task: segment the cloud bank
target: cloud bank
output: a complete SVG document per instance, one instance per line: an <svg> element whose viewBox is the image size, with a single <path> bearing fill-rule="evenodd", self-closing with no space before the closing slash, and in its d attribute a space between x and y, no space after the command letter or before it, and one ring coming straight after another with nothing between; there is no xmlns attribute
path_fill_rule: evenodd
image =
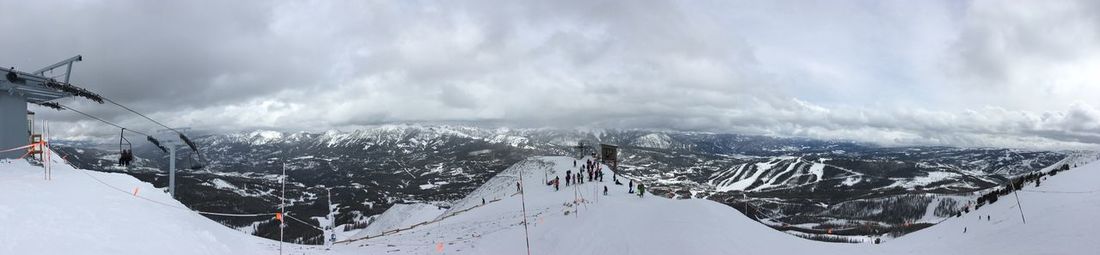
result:
<svg viewBox="0 0 1100 255"><path fill-rule="evenodd" d="M937 145L1048 148L1094 148L1100 145L1100 34L1100 5L1093 1L1025 2L1008 5L992 1L767 1L230 1L0 1L9 11L0 22L10 36L0 41L0 65L30 70L79 53L86 59L75 66L74 82L175 125L218 131L254 129L317 130L395 122L424 121L489 121L520 126L654 128L854 140L892 145ZM33 107L62 136L94 138L118 132L75 114ZM156 127L115 107L68 99L60 102L125 125L152 130Z"/></svg>

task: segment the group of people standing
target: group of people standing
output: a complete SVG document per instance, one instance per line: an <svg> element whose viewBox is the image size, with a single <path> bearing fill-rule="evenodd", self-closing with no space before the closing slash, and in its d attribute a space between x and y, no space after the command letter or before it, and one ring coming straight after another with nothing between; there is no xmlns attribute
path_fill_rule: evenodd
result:
<svg viewBox="0 0 1100 255"><path fill-rule="evenodd" d="M575 173L571 170L567 170L565 178L566 180L566 186L573 185L582 184L587 181L589 182L594 181L603 182L603 178L604 174L602 170L602 166L589 158L585 164L579 167ZM578 167L575 159L574 161L574 167ZM559 179L556 176L555 179Z"/></svg>
<svg viewBox="0 0 1100 255"><path fill-rule="evenodd" d="M565 174L566 186L582 184L587 181L589 182L593 181L604 182L604 173L599 162L589 159L582 165L578 166L578 161L574 159L573 167L577 167L577 171L567 170ZM628 193L633 194L637 193L639 197L643 197L645 190L645 185L640 183L636 187L631 179L628 188ZM553 179L548 181L546 185L553 186L556 191L560 190L560 177L556 176ZM603 194L606 196L608 192L608 188L604 185ZM617 185L622 185L616 178L615 183Z"/></svg>
<svg viewBox="0 0 1100 255"><path fill-rule="evenodd" d="M635 189L636 187L638 197L643 197L643 196L645 192L645 185L641 183L639 183L635 188L635 185L633 184L633 180L630 180L628 186L628 193L634 194L635 193Z"/></svg>

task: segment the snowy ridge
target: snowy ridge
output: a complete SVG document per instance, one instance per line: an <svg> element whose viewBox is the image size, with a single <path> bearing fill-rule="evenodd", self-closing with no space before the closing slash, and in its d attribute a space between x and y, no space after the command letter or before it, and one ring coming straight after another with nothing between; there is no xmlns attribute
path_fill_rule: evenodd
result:
<svg viewBox="0 0 1100 255"><path fill-rule="evenodd" d="M500 200L517 194L517 190L516 185L519 181L520 174L527 180L542 180L550 175L544 175L545 171L540 173L539 169L545 169L547 163L543 161L535 159L528 159L515 164L501 172L476 189L464 198L454 203L452 207L440 215L439 218L450 216L456 212L466 210L481 205L483 199L487 202Z"/></svg>
<svg viewBox="0 0 1100 255"><path fill-rule="evenodd" d="M450 137L474 139L521 148L530 148L530 142L529 138L517 134L525 131L502 128L496 129L487 129L457 126L439 125L404 124L386 124L388 125L369 126L350 131L330 130L320 133L310 133L306 132L288 133L266 130L227 134L223 136L228 141L256 146L307 142L313 145L329 147L337 147L354 146L360 144L406 144L412 146L424 146L436 141L440 141L442 137Z"/></svg>
<svg viewBox="0 0 1100 255"><path fill-rule="evenodd" d="M819 162L809 162L797 157L776 157L764 162L740 164L733 168L712 174L706 184L712 185L717 192L740 191L761 191L813 184L827 180L845 180L842 184L850 186L860 181L860 175L834 166Z"/></svg>
<svg viewBox="0 0 1100 255"><path fill-rule="evenodd" d="M667 134L661 133L652 133L637 138L632 144L639 147L647 148L651 148L666 149L671 148L672 144L671 138Z"/></svg>

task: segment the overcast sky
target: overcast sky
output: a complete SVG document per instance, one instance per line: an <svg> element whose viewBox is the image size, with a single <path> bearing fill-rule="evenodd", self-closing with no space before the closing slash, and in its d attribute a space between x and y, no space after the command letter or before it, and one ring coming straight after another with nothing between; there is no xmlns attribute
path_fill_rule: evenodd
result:
<svg viewBox="0 0 1100 255"><path fill-rule="evenodd" d="M73 82L173 125L220 131L263 129L317 131L383 123L418 121L497 121L519 126L642 128L712 131L866 141L890 145L936 145L1053 148L1098 147L1100 135L1100 1L802 1L292 1L34 1L2 0L0 65L29 71L81 53L85 60L74 67ZM32 106L62 137L108 137L118 132L78 115ZM60 102L126 125L153 131L155 126L116 107L67 98Z"/></svg>

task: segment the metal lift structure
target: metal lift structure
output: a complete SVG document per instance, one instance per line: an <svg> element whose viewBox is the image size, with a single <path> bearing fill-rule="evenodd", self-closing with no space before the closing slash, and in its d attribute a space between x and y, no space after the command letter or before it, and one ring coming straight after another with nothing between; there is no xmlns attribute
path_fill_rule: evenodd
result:
<svg viewBox="0 0 1100 255"><path fill-rule="evenodd" d="M27 103L30 103L49 106L52 101L68 97L84 97L98 103L104 103L99 95L69 83L73 64L82 60L82 56L78 55L54 64L29 72L17 70L13 67L9 68L0 68L0 122L0 150L28 145L35 134L29 124ZM28 152L22 151L0 152L0 159L21 157ZM64 66L64 74L53 77L46 76L47 73L51 73Z"/></svg>

